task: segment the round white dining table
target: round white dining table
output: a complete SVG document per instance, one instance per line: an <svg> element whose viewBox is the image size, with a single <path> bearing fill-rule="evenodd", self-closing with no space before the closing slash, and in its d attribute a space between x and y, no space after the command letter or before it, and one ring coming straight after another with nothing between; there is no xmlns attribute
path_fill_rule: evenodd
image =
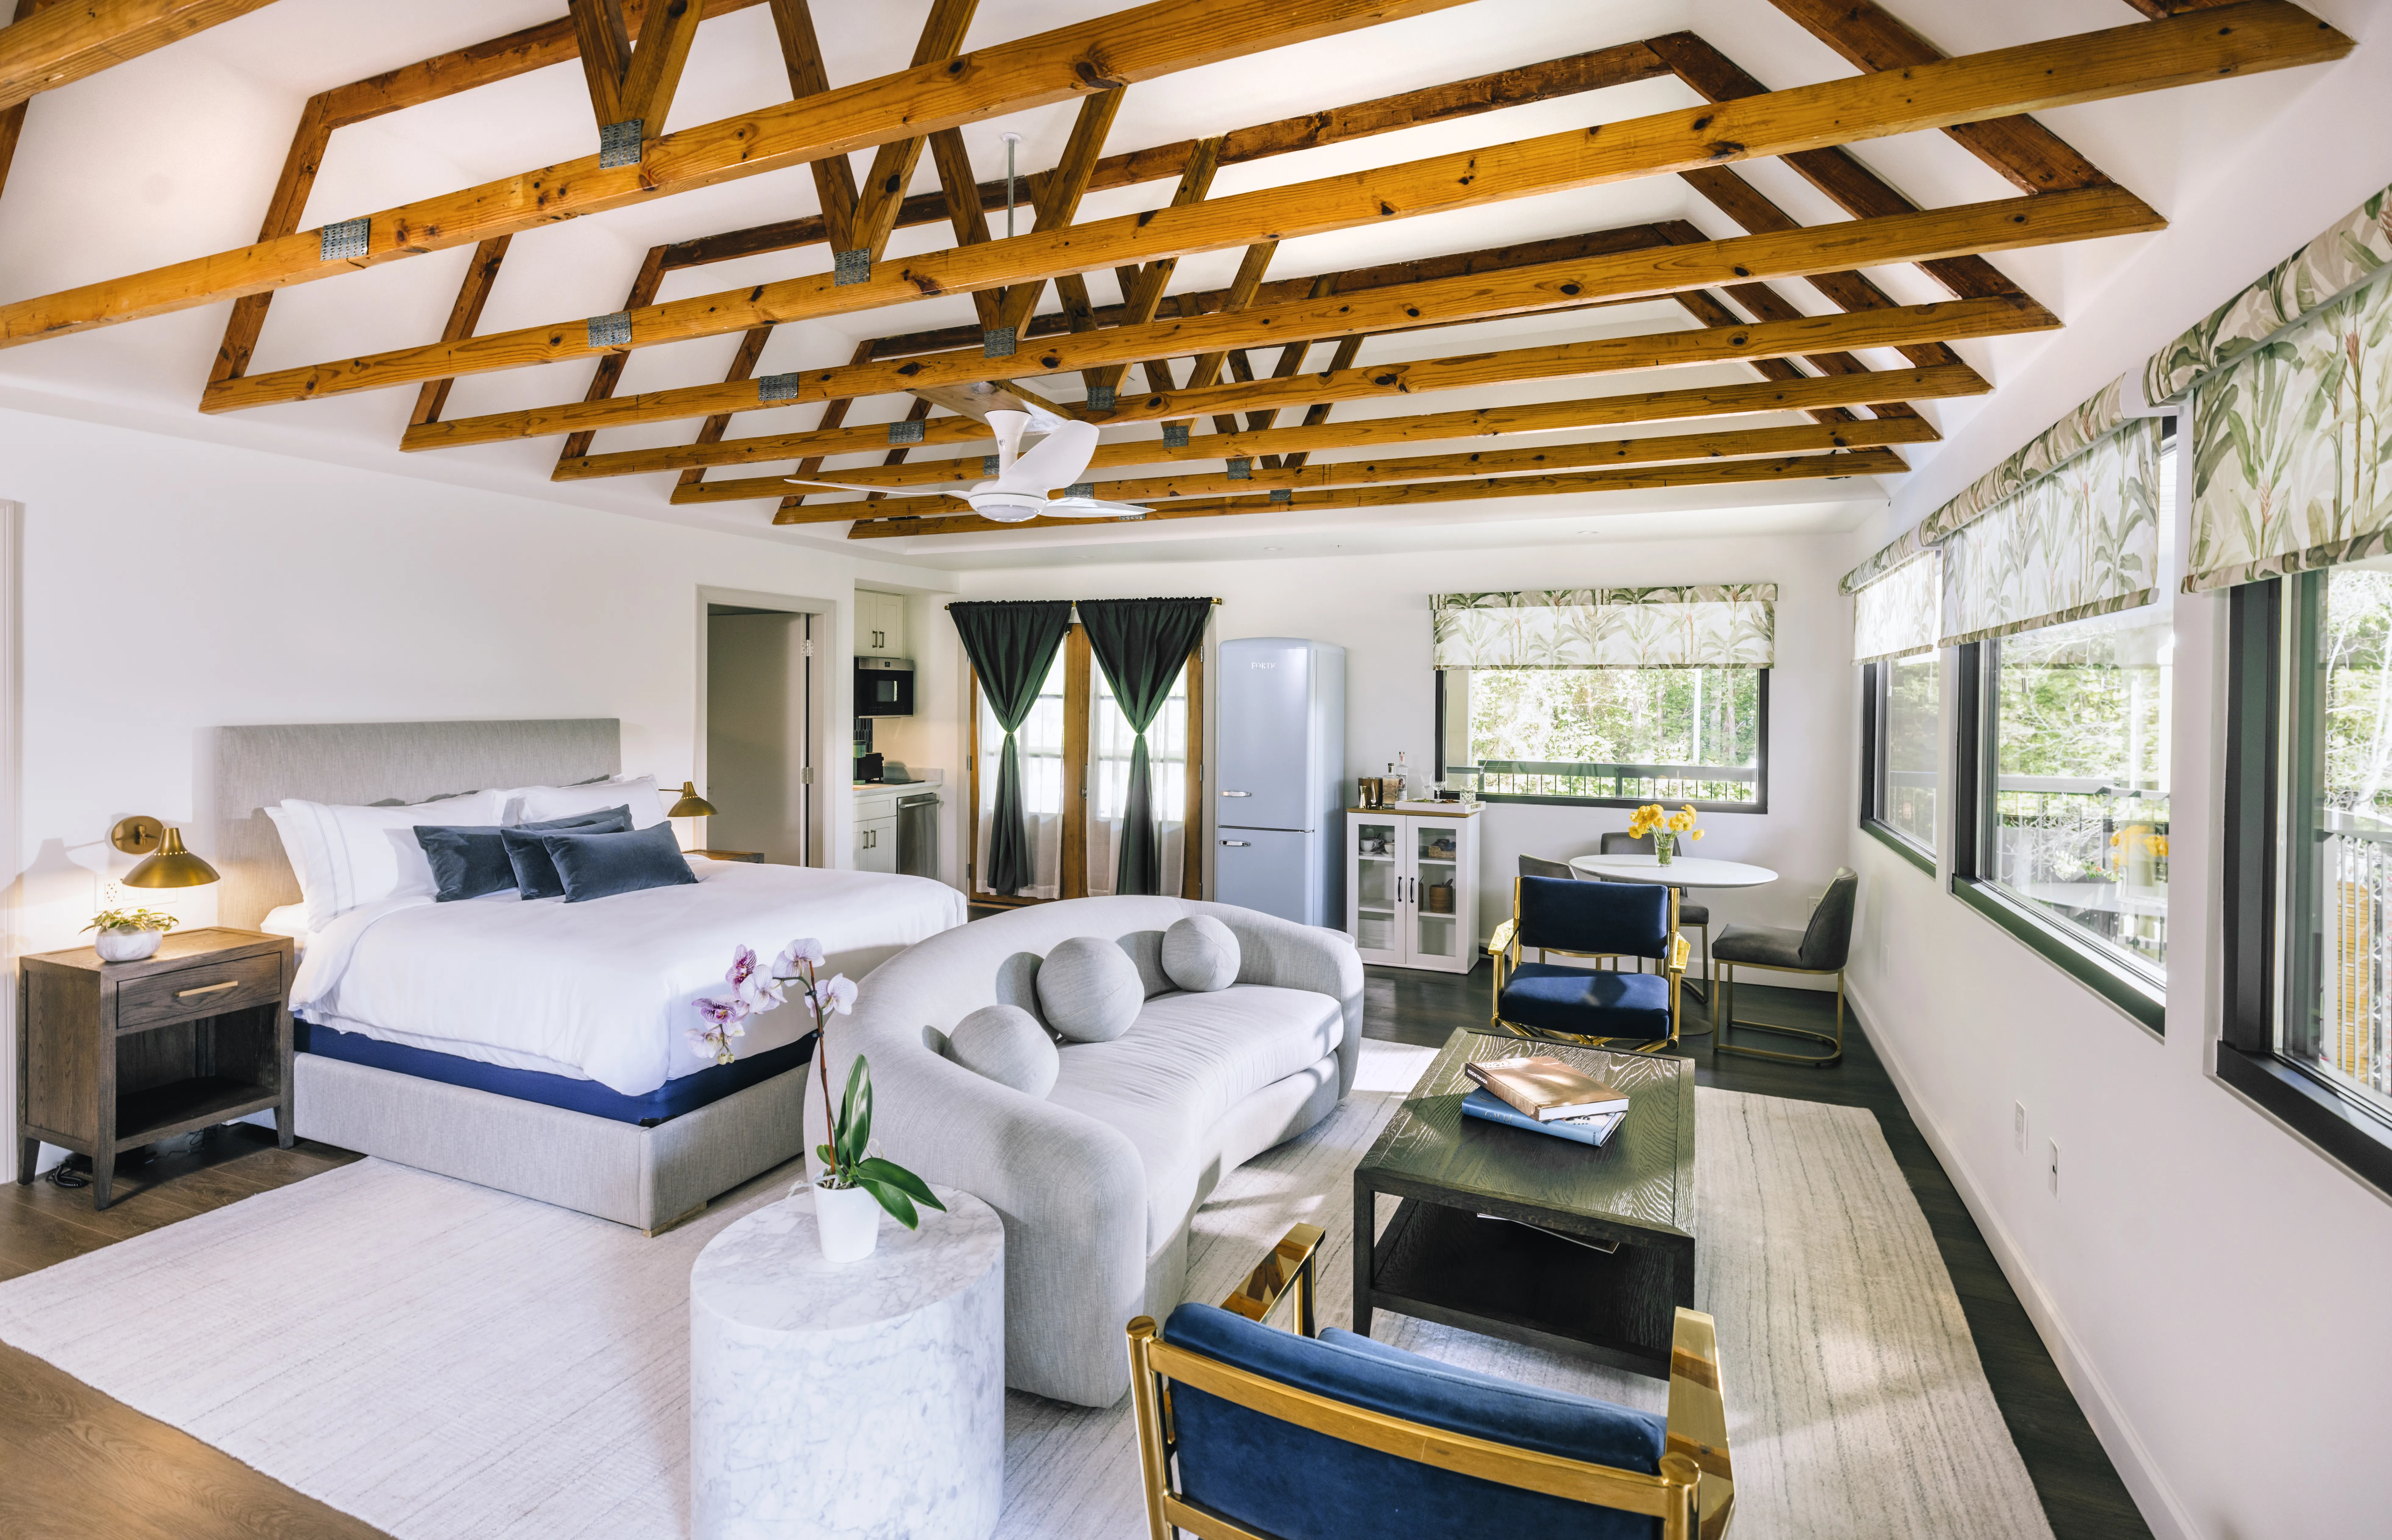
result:
<svg viewBox="0 0 2392 1540"><path fill-rule="evenodd" d="M1581 874L1608 881L1655 883L1689 888L1747 888L1774 881L1779 874L1767 868L1728 860L1680 855L1664 867L1655 855L1592 855L1571 857L1568 864Z"/></svg>

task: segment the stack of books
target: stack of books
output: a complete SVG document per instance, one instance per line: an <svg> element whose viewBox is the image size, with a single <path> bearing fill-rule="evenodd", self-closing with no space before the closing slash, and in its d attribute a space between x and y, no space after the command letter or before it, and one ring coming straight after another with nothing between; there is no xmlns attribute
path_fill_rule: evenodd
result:
<svg viewBox="0 0 2392 1540"><path fill-rule="evenodd" d="M1539 1056L1466 1063L1464 1072L1477 1088L1465 1096L1462 1110L1467 1115L1595 1146L1603 1145L1624 1118L1630 1104L1626 1094L1554 1056Z"/></svg>

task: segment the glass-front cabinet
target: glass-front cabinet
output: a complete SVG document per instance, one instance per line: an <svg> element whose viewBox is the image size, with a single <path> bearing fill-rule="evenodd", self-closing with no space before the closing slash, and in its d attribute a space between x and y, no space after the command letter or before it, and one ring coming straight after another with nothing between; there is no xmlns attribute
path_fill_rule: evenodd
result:
<svg viewBox="0 0 2392 1540"><path fill-rule="evenodd" d="M1476 816L1349 808L1346 816L1347 929L1365 962L1467 973L1476 961Z"/></svg>

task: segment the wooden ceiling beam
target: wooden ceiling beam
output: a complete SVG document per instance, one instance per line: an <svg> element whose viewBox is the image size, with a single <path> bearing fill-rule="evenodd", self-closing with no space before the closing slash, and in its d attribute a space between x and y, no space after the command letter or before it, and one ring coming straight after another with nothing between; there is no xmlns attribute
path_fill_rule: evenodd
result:
<svg viewBox="0 0 2392 1540"><path fill-rule="evenodd" d="M957 129L946 129L930 137L930 148L956 246L982 244L991 239L985 211L977 196L967 149ZM979 331L983 333L997 324L996 295L988 290L973 292ZM958 336L956 346L968 346L971 340L968 333ZM868 361L872 351L868 345L858 362Z"/></svg>
<svg viewBox="0 0 2392 1540"><path fill-rule="evenodd" d="M654 302L664 275L663 257L664 246L650 247L630 282L624 307L628 311ZM599 359L584 398L585 402L604 401L613 397L629 359L629 354L612 354ZM585 431L567 436L559 461L587 453L595 433Z"/></svg>
<svg viewBox="0 0 2392 1540"><path fill-rule="evenodd" d="M2032 193L2104 184L2111 178L2056 135L2029 116L2017 115L1945 127L1945 133L2022 189ZM1868 72L1900 71L1942 60L1946 55L1871 0L1774 0L1778 8L1835 50L1855 68Z"/></svg>
<svg viewBox="0 0 2392 1540"><path fill-rule="evenodd" d="M1893 399L1947 398L1984 394L1992 387L1970 370L1881 371L1868 375L1740 383L1409 416L1355 420L1253 433L1192 437L1189 446L1176 450L1156 440L1119 440L1098 445L1091 468L1223 462L1231 458L1256 458L1266 453L1452 442L1517 434L1579 430L1685 420L1804 411L1823 406L1866 404ZM876 450L886 446L885 429L817 436L817 454L828 455ZM769 495L763 484L775 478L755 478L747 491L731 482L707 483L705 491L676 492L675 502L747 501ZM987 442L985 430L956 419L933 419L924 425L932 442ZM900 472L842 471L838 478L866 484L886 480L901 491L900 476L924 474L919 464Z"/></svg>
<svg viewBox="0 0 2392 1540"><path fill-rule="evenodd" d="M807 0L771 0L773 18L793 100L800 100L830 89ZM852 227L860 196L851 163L844 153L815 160L810 166L818 199L817 224L835 251L852 246ZM668 269L676 266L671 257L673 247L664 247L661 260Z"/></svg>
<svg viewBox="0 0 2392 1540"><path fill-rule="evenodd" d="M1286 502L1263 496L1199 501L1156 508L1127 522L1271 513L1292 513L1644 489L1685 486L1742 485L1905 473L1909 466L1892 450L1873 449L1853 451L1644 469L1616 469L1386 486L1366 486L1293 493ZM852 525L847 537L856 540L1080 527L1105 522L1042 517L1017 524L999 524L970 514L935 518L871 518Z"/></svg>
<svg viewBox="0 0 2392 1540"><path fill-rule="evenodd" d="M2010 113L2023 107L2089 100L2346 53L2350 40L2282 0L2247 0L2203 18L2141 23L1881 74L1866 75L1424 160L920 255L854 283L820 274L656 306L631 317L628 346L645 346L776 322L850 313L953 294L1249 243L1376 225L1389 220L1566 190ZM526 366L601 351L579 322L566 321L446 346L351 358L210 387L202 410L222 411L435 376ZM2105 186L2045 196L2080 197L2120 190ZM14 307L0 307L0 332L13 327Z"/></svg>
<svg viewBox="0 0 2392 1540"><path fill-rule="evenodd" d="M0 192L4 192L16 148L21 136L28 102L19 101L0 111ZM12 20L23 20L62 0L16 0Z"/></svg>
<svg viewBox="0 0 2392 1540"><path fill-rule="evenodd" d="M1667 75L1672 72L1645 43L1638 42L1233 131L1224 137L1220 165L1235 165L1403 129ZM667 263L674 268L801 247L829 239L820 215L807 215L675 243ZM1087 190L1094 193L1180 176L1198 141L1185 140L1102 158L1093 169ZM956 194L942 187L939 193L910 196L897 212L899 228L953 220ZM974 200L983 214L1004 208L1008 190L1002 179L974 184L967 171L959 185L962 197Z"/></svg>
<svg viewBox="0 0 2392 1540"><path fill-rule="evenodd" d="M1176 257L1165 257L1142 265L1123 281L1124 301L1114 325L1142 326L1153 322L1167 286L1177 267ZM1224 139L1218 137L1199 141L1186 163L1169 206L1181 207L1204 200L1219 168ZM1128 365L1112 363L1086 372L1084 383L1090 390L1117 389Z"/></svg>
<svg viewBox="0 0 2392 1540"><path fill-rule="evenodd" d="M80 0L79 4L21 8L15 21L0 30L0 108L11 107L43 92L65 85L262 7L272 0Z"/></svg>
<svg viewBox="0 0 2392 1540"><path fill-rule="evenodd" d="M567 0L569 18L574 25L578 49L597 126L603 129L627 116L623 110L623 83L633 47L619 0Z"/></svg>
<svg viewBox="0 0 2392 1540"><path fill-rule="evenodd" d="M1094 495L1108 501L1162 504L1250 493L1529 474L1606 466L1738 458L1934 441L1939 435L1919 419L1884 419L1842 424L1749 429L1475 450L1456 453L1332 461L1298 467L1253 466L1248 475L1233 478L1223 469L1192 470L1176 475L1093 481ZM970 510L961 498L935 495L888 498L869 516L931 516ZM809 506L806 519L775 522L830 523L864 515L864 504L851 501ZM682 502L719 500L675 498Z"/></svg>
<svg viewBox="0 0 2392 1540"><path fill-rule="evenodd" d="M1462 0L1155 0L1148 5L975 51L962 66L941 62L674 133L656 142L641 165L601 169L592 155L368 215L366 252L359 256L327 256L318 232L306 231L0 307L0 346L33 341L271 290L795 165L898 138L1031 109L1150 78L1450 7Z"/></svg>
<svg viewBox="0 0 2392 1540"><path fill-rule="evenodd" d="M473 335L513 238L501 236L480 243L468 265L461 288L444 330L444 338L454 340ZM424 382L409 422L412 425L437 420L454 381L449 378Z"/></svg>
<svg viewBox="0 0 2392 1540"><path fill-rule="evenodd" d="M1074 223L1094 166L1121 106L1125 92L1118 89L1098 93L1083 99L1058 165L1034 181L1036 214L1029 240L1058 234ZM1006 287L999 305L998 329L1018 332L1032 319L1049 276L1072 276L1086 269L1076 266L1058 268L1054 274L1027 275Z"/></svg>
<svg viewBox="0 0 2392 1540"><path fill-rule="evenodd" d="M909 389L924 384L1062 372L1102 363L1385 331L1672 293L1747 277L1798 276L1805 272L2092 238L2164 228L2164 221L2126 189L2112 186L1691 245L1621 253L1514 270L1494 278L1473 275L1257 310L1124 327L1060 339L1007 360L944 355L845 370L803 372L779 378L791 401ZM630 399L490 414L410 429L403 448L432 449L748 409L758 404L755 390L708 385L647 393ZM425 362L455 358L475 346L471 342L416 350ZM1089 413L1096 421L1139 421L1126 401L1111 415Z"/></svg>
<svg viewBox="0 0 2392 1540"><path fill-rule="evenodd" d="M876 149L873 162L859 193L847 241L836 250L865 252L867 263L878 263L882 257L924 146L924 137L917 135L882 143ZM957 57L976 11L978 0L934 0L918 38L910 67L918 70Z"/></svg>

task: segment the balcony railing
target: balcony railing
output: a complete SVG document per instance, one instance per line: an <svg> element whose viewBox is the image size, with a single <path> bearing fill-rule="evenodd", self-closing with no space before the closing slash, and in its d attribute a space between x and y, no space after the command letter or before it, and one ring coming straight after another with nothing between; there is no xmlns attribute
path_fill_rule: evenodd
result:
<svg viewBox="0 0 2392 1540"><path fill-rule="evenodd" d="M1753 766L1655 763L1603 763L1578 762L1534 762L1489 759L1474 765L1449 765L1444 772L1448 781L1476 779L1482 797L1539 797L1674 803L1748 803L1757 800L1759 771Z"/></svg>

